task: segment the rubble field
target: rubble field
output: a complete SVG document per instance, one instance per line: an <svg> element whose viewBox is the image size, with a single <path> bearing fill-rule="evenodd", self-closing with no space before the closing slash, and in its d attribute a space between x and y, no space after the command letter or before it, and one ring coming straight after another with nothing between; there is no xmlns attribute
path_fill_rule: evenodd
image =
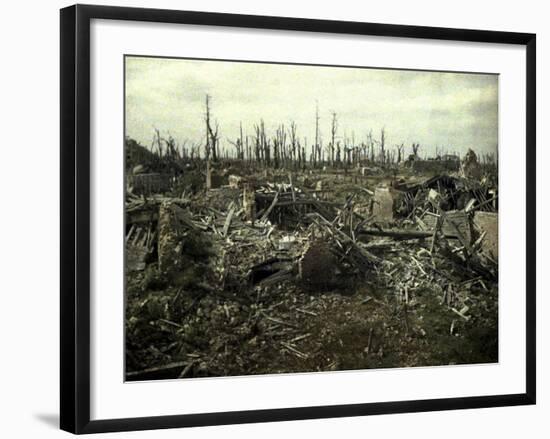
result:
<svg viewBox="0 0 550 439"><path fill-rule="evenodd" d="M126 271L125 308L126 380L144 380L464 364L498 362L498 187L495 167L484 166L471 156L458 169L441 172L442 166L380 166L267 169L234 159L208 163L199 160L173 169L133 166L128 172L126 199Z"/></svg>

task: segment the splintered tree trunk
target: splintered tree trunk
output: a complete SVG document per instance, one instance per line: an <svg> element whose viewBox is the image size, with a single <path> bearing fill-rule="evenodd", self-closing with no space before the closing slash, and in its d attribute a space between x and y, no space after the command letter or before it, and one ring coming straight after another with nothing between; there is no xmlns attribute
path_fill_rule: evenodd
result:
<svg viewBox="0 0 550 439"><path fill-rule="evenodd" d="M206 190L210 190L212 186L211 169L210 162L209 158L207 161L206 168Z"/></svg>
<svg viewBox="0 0 550 439"><path fill-rule="evenodd" d="M337 130L337 116L336 112L332 112L331 134L330 155L330 161L332 166L334 166L335 152L335 141Z"/></svg>
<svg viewBox="0 0 550 439"><path fill-rule="evenodd" d="M385 164L386 160L385 143L385 130L383 127L381 131L380 146L380 156L382 164Z"/></svg>
<svg viewBox="0 0 550 439"><path fill-rule="evenodd" d="M320 121L318 102L316 104L316 115L315 136L315 140L313 152L313 166L315 167L317 162L320 160L320 156L319 152L318 152L320 139L319 138L319 119Z"/></svg>
<svg viewBox="0 0 550 439"><path fill-rule="evenodd" d="M219 128L217 122L215 131L212 129L211 120L210 97L207 93L205 101L206 112L205 116L206 126L206 158L208 159L211 155L213 160L217 162L218 154L218 134Z"/></svg>

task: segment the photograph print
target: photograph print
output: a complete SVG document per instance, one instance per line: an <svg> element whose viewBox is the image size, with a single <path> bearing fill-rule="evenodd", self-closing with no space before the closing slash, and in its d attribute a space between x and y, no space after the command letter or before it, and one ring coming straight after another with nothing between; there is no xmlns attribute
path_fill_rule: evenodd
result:
<svg viewBox="0 0 550 439"><path fill-rule="evenodd" d="M467 365L498 362L498 74L390 69L379 67L335 66L153 57L126 55L124 59L125 249L125 381L138 381L295 373L322 373L353 370Z"/></svg>

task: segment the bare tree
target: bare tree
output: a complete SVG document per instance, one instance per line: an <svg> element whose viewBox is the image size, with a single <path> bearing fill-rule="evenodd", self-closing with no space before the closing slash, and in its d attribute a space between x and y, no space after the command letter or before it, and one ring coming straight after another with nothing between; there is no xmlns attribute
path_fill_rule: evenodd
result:
<svg viewBox="0 0 550 439"><path fill-rule="evenodd" d="M380 160L383 165L386 161L385 141L386 139L385 130L384 126L381 130L380 141Z"/></svg>
<svg viewBox="0 0 550 439"><path fill-rule="evenodd" d="M256 162L261 163L263 160L263 156L264 152L263 147L263 121L261 121L260 124L254 124L254 153Z"/></svg>
<svg viewBox="0 0 550 439"><path fill-rule="evenodd" d="M316 103L315 126L315 142L313 146L312 159L312 160L315 165L320 158L319 144L320 140L319 121L320 121L319 110L319 105L317 100Z"/></svg>
<svg viewBox="0 0 550 439"><path fill-rule="evenodd" d="M403 156L404 148L404 144L403 143L400 145L396 145L397 153L397 162L400 163L404 157Z"/></svg>
<svg viewBox="0 0 550 439"><path fill-rule="evenodd" d="M235 146L236 152L236 158L239 160L244 160L244 148L243 133L242 120L240 123L240 135L238 139L234 142L229 139L227 139L229 143Z"/></svg>
<svg viewBox="0 0 550 439"><path fill-rule="evenodd" d="M219 127L217 121L215 125L215 129L212 128L211 121L210 96L206 94L205 104L206 110L205 118L206 126L206 136L205 155L207 160L209 159L211 154L213 160L216 161L218 157L217 151L219 139Z"/></svg>
<svg viewBox="0 0 550 439"><path fill-rule="evenodd" d="M290 159L292 163L292 167L293 166L296 159L296 150L298 147L298 152L300 151L299 146L299 142L297 136L297 126L295 122L291 120L291 124L289 129L290 151Z"/></svg>
<svg viewBox="0 0 550 439"><path fill-rule="evenodd" d="M338 126L337 113L333 111L331 113L332 118L331 121L331 142L329 146L330 150L330 159L331 165L334 165L335 155L335 142L337 131Z"/></svg>
<svg viewBox="0 0 550 439"><path fill-rule="evenodd" d="M374 142L372 133L372 129L371 129L368 134L368 149L370 149L370 162L374 163L375 159Z"/></svg>
<svg viewBox="0 0 550 439"><path fill-rule="evenodd" d="M163 154L162 140L159 129L158 130L155 126L154 128L155 134L152 145L152 150L154 151L155 144L156 146L159 157L162 158Z"/></svg>

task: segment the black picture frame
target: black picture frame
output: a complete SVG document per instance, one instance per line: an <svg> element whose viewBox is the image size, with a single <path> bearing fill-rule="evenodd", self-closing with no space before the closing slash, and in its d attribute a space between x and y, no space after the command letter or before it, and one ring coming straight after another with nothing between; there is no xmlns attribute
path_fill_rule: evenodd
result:
<svg viewBox="0 0 550 439"><path fill-rule="evenodd" d="M81 5L61 9L60 31L61 137L61 243L61 279L60 424L62 429L76 434L152 429L340 417L536 404L536 322L535 318L536 258L536 34L352 22L167 10ZM521 45L526 47L526 158L527 165L526 226L526 392L515 394L388 402L213 413L188 414L120 419L90 420L90 165L90 23L91 19L121 20L296 31L445 40Z"/></svg>

